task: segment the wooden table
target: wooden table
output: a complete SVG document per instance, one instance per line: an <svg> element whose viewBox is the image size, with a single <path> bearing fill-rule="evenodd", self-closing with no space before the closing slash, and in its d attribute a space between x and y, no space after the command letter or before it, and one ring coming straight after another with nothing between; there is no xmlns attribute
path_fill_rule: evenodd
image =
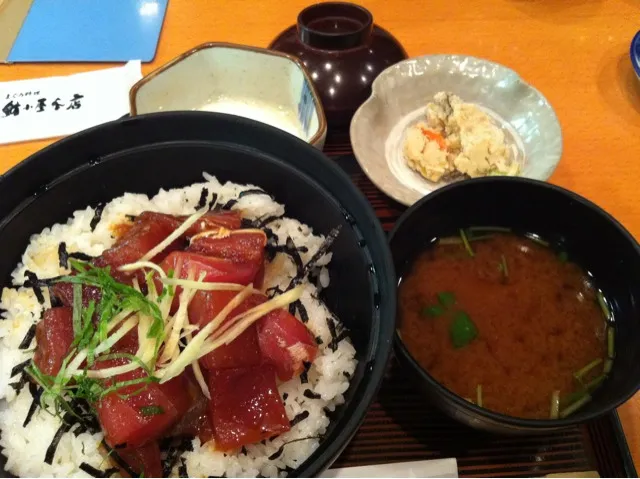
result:
<svg viewBox="0 0 640 479"><path fill-rule="evenodd" d="M551 181L575 191L598 203L622 222L636 237L640 236L640 82L636 78L629 61L629 43L639 28L637 0L486 0L479 2L464 0L433 0L426 2L411 0L361 0L362 4L371 10L376 21L397 36L411 56L440 53L457 53L483 57L511 67L543 93L555 108L563 128L564 156ZM142 67L146 74L192 46L208 41L225 41L264 46L279 32L294 22L298 11L309 3L301 0L260 1L232 0L213 2L206 0L171 0L155 61ZM96 65L0 65L0 81L68 74L100 67ZM636 467L640 466L640 394L636 396L619 410ZM4 171L51 142L37 141L0 147L0 173Z"/></svg>

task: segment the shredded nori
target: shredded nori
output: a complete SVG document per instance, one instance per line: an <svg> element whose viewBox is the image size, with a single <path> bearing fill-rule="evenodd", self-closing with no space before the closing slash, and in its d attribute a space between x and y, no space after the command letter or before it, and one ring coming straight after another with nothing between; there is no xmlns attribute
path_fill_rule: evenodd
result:
<svg viewBox="0 0 640 479"><path fill-rule="evenodd" d="M301 384L305 384L308 383L308 372L311 366L311 362L303 361L304 371L300 374L300 378Z"/></svg>
<svg viewBox="0 0 640 479"><path fill-rule="evenodd" d="M327 324L331 337L332 338L330 344L329 342L329 346L334 352L337 348L336 338L338 337L338 334L336 330L336 325L332 318L328 317L326 319Z"/></svg>
<svg viewBox="0 0 640 479"><path fill-rule="evenodd" d="M71 258L76 259L80 261L85 261L87 262L92 260L93 258L94 257L79 251L74 251L73 253L69 253L69 258Z"/></svg>
<svg viewBox="0 0 640 479"><path fill-rule="evenodd" d="M259 228L263 228L268 224L272 222L282 218L282 216L280 215L270 215L272 216L267 216L259 219L255 226Z"/></svg>
<svg viewBox="0 0 640 479"><path fill-rule="evenodd" d="M289 255L292 259L296 265L297 271L299 275L303 267L302 261L299 253L306 253L309 249L305 246L301 246L296 248L294 245L293 248L289 242L290 238L287 238L287 245L279 245L272 242L268 241L265 249L268 257L270 261L274 258L277 253L283 253Z"/></svg>
<svg viewBox="0 0 640 479"><path fill-rule="evenodd" d="M341 229L340 225L330 231L323 242L320 246L316 252L305 266L305 274L309 272L316 264L327 252L337 238Z"/></svg>
<svg viewBox="0 0 640 479"><path fill-rule="evenodd" d="M36 331L36 324L32 324L25 335L18 347L18 349L24 350L29 348L33 339L34 339Z"/></svg>
<svg viewBox="0 0 640 479"><path fill-rule="evenodd" d="M286 393L283 393L283 400L285 400L286 401L288 397L288 393L284 392Z"/></svg>
<svg viewBox="0 0 640 479"><path fill-rule="evenodd" d="M350 380L352 376L351 375L351 374L346 371L343 371L343 375L349 380Z"/></svg>
<svg viewBox="0 0 640 479"><path fill-rule="evenodd" d="M322 337L318 336L315 338L317 345L322 345L323 343Z"/></svg>
<svg viewBox="0 0 640 479"><path fill-rule="evenodd" d="M68 266L68 253L66 249L66 244L64 241L59 243L58 251L59 263L60 267L67 268Z"/></svg>
<svg viewBox="0 0 640 479"><path fill-rule="evenodd" d="M315 392L314 392L310 389L306 389L305 388L304 393L302 393L303 396L310 399L320 399L322 396L319 394Z"/></svg>
<svg viewBox="0 0 640 479"><path fill-rule="evenodd" d="M64 420L69 426L69 428L76 438L81 434L88 431L92 434L102 431L95 413L87 401L83 399L73 399L66 403L71 412L67 413L64 418ZM74 428L75 425L79 426Z"/></svg>
<svg viewBox="0 0 640 479"><path fill-rule="evenodd" d="M23 388L29 381L29 377L24 371L17 382L15 382L9 383L9 386L13 388L16 393L17 394L21 394L20 393Z"/></svg>
<svg viewBox="0 0 640 479"><path fill-rule="evenodd" d="M264 228L263 230L264 232L267 237L268 242L272 242L273 240L273 245L277 245L278 240L279 242L279 237L269 228Z"/></svg>
<svg viewBox="0 0 640 479"><path fill-rule="evenodd" d="M323 407L323 411L328 418L331 419L334 413L334 411L331 411L327 406Z"/></svg>
<svg viewBox="0 0 640 479"><path fill-rule="evenodd" d="M83 471L89 475L96 478L108 478L119 471L117 468L110 468L104 471L96 468L85 462L82 462L78 468Z"/></svg>
<svg viewBox="0 0 640 479"><path fill-rule="evenodd" d="M44 304L45 299L41 289L41 284L39 279L35 273L27 270L25 271L25 275L27 278L29 285L33 290L39 303L40 304ZM26 286L26 281L25 284Z"/></svg>
<svg viewBox="0 0 640 479"><path fill-rule="evenodd" d="M334 342L337 349L338 342L339 343L349 337L348 331L347 329L343 329L341 333L336 337Z"/></svg>
<svg viewBox="0 0 640 479"><path fill-rule="evenodd" d="M107 452L109 458L126 473L131 477L138 477L140 474L133 470L131 466L117 453L115 449L109 446L103 438L101 444Z"/></svg>
<svg viewBox="0 0 640 479"><path fill-rule="evenodd" d="M71 432L73 433L75 437L77 437L81 434L87 431L87 429L85 425L81 423Z"/></svg>
<svg viewBox="0 0 640 479"><path fill-rule="evenodd" d="M265 290L265 294L270 298L272 298L277 294L281 294L284 292L279 286L275 286Z"/></svg>
<svg viewBox="0 0 640 479"><path fill-rule="evenodd" d="M219 209L224 210L229 210L239 201L236 199L230 199Z"/></svg>
<svg viewBox="0 0 640 479"><path fill-rule="evenodd" d="M255 226L255 222L247 218L242 218L241 221L241 228L245 229L246 228L254 228Z"/></svg>
<svg viewBox="0 0 640 479"><path fill-rule="evenodd" d="M186 438L178 442L177 441L170 439L161 442L161 449L166 451L166 456L162 461L163 477L169 477L180 456L186 451L192 451L193 449L192 440Z"/></svg>
<svg viewBox="0 0 640 479"><path fill-rule="evenodd" d="M277 459L282 455L284 451L284 447L290 444L297 442L303 441L305 440L318 439L318 437L309 437L307 438L301 438L292 440L281 445L279 449L274 453L268 457L268 460L273 460Z"/></svg>
<svg viewBox="0 0 640 479"><path fill-rule="evenodd" d="M273 201L274 197L272 195L259 188L254 188L256 189L250 189L240 192L238 196L238 199L242 198L249 195L264 195L269 196Z"/></svg>
<svg viewBox="0 0 640 479"><path fill-rule="evenodd" d="M101 202L97 204L95 209L93 218L91 219L90 226L91 231L94 231L96 227L100 221L105 205L105 203Z"/></svg>
<svg viewBox="0 0 640 479"><path fill-rule="evenodd" d="M73 433L77 436L83 432L88 431L92 434L98 433L101 429L94 411L86 400L74 398L67 403L69 408L74 413L70 413L67 418L67 422L71 425L79 424L78 428L74 429Z"/></svg>
<svg viewBox="0 0 640 479"><path fill-rule="evenodd" d="M29 385L29 391L32 396L32 402L30 406L24 421L22 426L25 427L28 425L40 404L40 399L43 389L39 387L34 383L30 382Z"/></svg>
<svg viewBox="0 0 640 479"><path fill-rule="evenodd" d="M38 278L35 274L27 270L24 275L28 277L22 285L22 287L28 288L41 287L48 287L54 284L60 280L64 276L59 276L48 278L42 279Z"/></svg>
<svg viewBox="0 0 640 479"><path fill-rule="evenodd" d="M54 295L51 289L51 287L48 287L50 300L51 306L53 308L63 306L62 300L55 295Z"/></svg>
<svg viewBox="0 0 640 479"><path fill-rule="evenodd" d="M28 359L21 363L20 363L13 367L10 373L10 378L12 378L17 375L23 372L27 365L29 365L32 359Z"/></svg>
<svg viewBox="0 0 640 479"><path fill-rule="evenodd" d="M268 262L270 262L274 259L277 252L279 238L272 230L268 228L264 228L263 230L267 238L267 243L265 249L265 255Z"/></svg>
<svg viewBox="0 0 640 479"><path fill-rule="evenodd" d="M66 243L62 241L59 245L58 249L59 265L64 268L68 268L68 262L69 258L72 258L83 261L90 261L94 258L84 253L79 252L75 252L69 253L66 248Z"/></svg>
<svg viewBox="0 0 640 479"><path fill-rule="evenodd" d="M310 389L306 389L303 393L303 394L306 398L313 399L320 399L321 397L321 395L317 393L316 393Z"/></svg>
<svg viewBox="0 0 640 479"><path fill-rule="evenodd" d="M299 313L301 321L306 324L309 320L309 316L307 310L303 304L299 299L289 304L289 314L295 315L296 309Z"/></svg>
<svg viewBox="0 0 640 479"><path fill-rule="evenodd" d="M182 478L187 478L189 477L185 460L184 458L180 458L180 465L178 469L178 476Z"/></svg>
<svg viewBox="0 0 640 479"><path fill-rule="evenodd" d="M95 258L91 256L81 252L70 252L72 253L68 253L68 257L76 259L80 261L88 262L94 259Z"/></svg>
<svg viewBox="0 0 640 479"><path fill-rule="evenodd" d="M300 254L300 250L296 246L292 238L288 236L286 240L285 245L273 245L267 244L267 251L271 250L272 253L282 252L290 256L292 259L296 267L296 276L300 276L303 274L304 266Z"/></svg>
<svg viewBox="0 0 640 479"><path fill-rule="evenodd" d="M333 318L327 317L326 320L329 331L331 335L331 340L328 346L330 347L332 351L336 351L340 342L348 337L348 330L345 328L341 328L340 332L337 329L336 323Z"/></svg>
<svg viewBox="0 0 640 479"><path fill-rule="evenodd" d="M52 465L56 450L58 445L64 434L66 434L71 428L73 424L71 417L73 417L70 413L66 413L62 420L62 423L53 438L51 443L47 449L45 456L44 462L50 465Z"/></svg>
<svg viewBox="0 0 640 479"><path fill-rule="evenodd" d="M76 414L70 417L81 425L73 432L77 435L88 430L92 435L102 430L95 413L89 403L83 399L74 399L68 403L70 407L74 412ZM78 428L82 431L77 432Z"/></svg>
<svg viewBox="0 0 640 479"><path fill-rule="evenodd" d="M277 459L283 454L284 450L284 445L286 444L283 444L277 451L268 457L268 460L275 460Z"/></svg>
<svg viewBox="0 0 640 479"><path fill-rule="evenodd" d="M302 412L296 415L290 422L290 426L292 427L296 425L305 419L310 415L309 411L302 411Z"/></svg>
<svg viewBox="0 0 640 479"><path fill-rule="evenodd" d="M317 263L327 252L339 234L341 227L337 227L332 229L318 249L311 258L297 274L292 278L286 290L287 292L301 283L311 272L315 268Z"/></svg>
<svg viewBox="0 0 640 479"><path fill-rule="evenodd" d="M209 192L207 187L203 187L200 195L199 200L196 206L196 209L199 210L204 207L207 203L208 196Z"/></svg>

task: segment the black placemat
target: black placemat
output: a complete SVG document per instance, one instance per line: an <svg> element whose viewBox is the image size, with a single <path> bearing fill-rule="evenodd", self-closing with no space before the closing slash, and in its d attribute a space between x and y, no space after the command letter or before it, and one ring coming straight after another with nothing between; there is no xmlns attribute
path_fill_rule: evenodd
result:
<svg viewBox="0 0 640 479"><path fill-rule="evenodd" d="M597 470L601 477L638 477L617 413L614 412L587 424L541 435L507 437L488 434L473 430L454 421L427 403L394 360L377 398L360 429L333 467L346 467L381 463L456 457L460 477L522 477L541 476L552 473ZM385 231L389 231L405 207L389 198L374 186L361 169L353 156L347 134L330 132L324 152L345 170L373 206Z"/></svg>

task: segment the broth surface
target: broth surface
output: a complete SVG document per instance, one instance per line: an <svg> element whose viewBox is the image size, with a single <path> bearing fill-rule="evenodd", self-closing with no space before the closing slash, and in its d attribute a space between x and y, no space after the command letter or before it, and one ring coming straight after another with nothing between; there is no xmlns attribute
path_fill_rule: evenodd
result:
<svg viewBox="0 0 640 479"><path fill-rule="evenodd" d="M594 360L606 357L606 324L596 299L596 293L586 274L575 264L564 261L552 250L523 237L510 234L498 234L488 239L471 242L475 257L470 256L461 245L437 245L426 250L413 262L411 271L404 277L399 289L400 331L403 341L415 359L439 382L460 396L476 401L477 386L482 385L482 407L513 416L528 418L549 418L552 391L559 390L562 398L580 389L580 385L573 374ZM459 311L464 311L476 326L477 337L464 346L454 348L450 330L452 322ZM452 292L456 303L444 308L437 296ZM587 379L592 379L603 371L601 363Z"/></svg>

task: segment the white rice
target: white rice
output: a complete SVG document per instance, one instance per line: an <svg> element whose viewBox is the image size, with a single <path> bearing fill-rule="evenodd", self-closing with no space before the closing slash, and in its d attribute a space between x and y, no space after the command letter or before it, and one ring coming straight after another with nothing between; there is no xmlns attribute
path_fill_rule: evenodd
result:
<svg viewBox="0 0 640 479"><path fill-rule="evenodd" d="M111 466L98 449L103 434L81 433L77 437L71 432L64 435L57 448L52 466L44 462L46 451L60 425L59 419L38 408L29 424L22 427L33 398L27 385L17 394L8 383L17 381L19 377L9 378L11 368L33 356L33 342L28 352L17 348L31 325L39 320L42 310L50 305L45 289L45 305L39 304L33 290L19 286L25 282L25 271L34 272L40 278L49 278L70 272L59 267L58 250L59 242L65 242L69 252L81 252L95 257L114 243L110 226L123 222L127 215L137 215L145 211L186 215L194 212L204 187L208 190L208 202L216 192L218 205L237 198L241 191L258 188L252 185L220 184L216 178L204 173L206 182L168 191L162 190L151 199L145 195L128 193L106 204L99 222L92 232L90 224L95 212L91 207L74 212L65 224L57 224L32 236L20 263L12 274L14 288L3 288L0 303L2 314L0 324L0 444L7 459L6 470L18 476L89 477L78 466L84 462L103 471ZM329 286L328 266L332 253L327 253L320 259L315 275L318 279L318 286L308 281L304 283L305 291L301 300L309 316L306 326L321 342L318 355L308 373L308 383L302 384L300 378L295 378L279 386L289 420L307 410L308 417L274 440L249 446L239 454L226 454L214 450L212 443L201 444L198 438L193 439L193 450L182 455L189 477L223 476L231 477L284 476L287 468L296 468L316 449L329 424L326 411L332 411L345 400L343 396L349 385L349 378L356 368L355 351L349 339L339 341L335 352L329 347L332 337L326 321L337 321L324 304L317 298L320 288ZM289 235L297 247L307 247L300 254L304 264L312 257L324 240L322 235L314 235L311 228L293 219L284 217L284 206L272 200L268 195L252 194L240 198L232 208L242 210L245 218L254 219L272 216L283 216L267 225L278 236L278 244L284 244ZM296 273L296 266L288 254L278 253L267 270L265 288L276 286L285 287ZM302 394L308 389L319 395L320 399L309 399ZM315 438L289 443L277 454L284 443L300 438ZM176 465L172 475L178 475Z"/></svg>

